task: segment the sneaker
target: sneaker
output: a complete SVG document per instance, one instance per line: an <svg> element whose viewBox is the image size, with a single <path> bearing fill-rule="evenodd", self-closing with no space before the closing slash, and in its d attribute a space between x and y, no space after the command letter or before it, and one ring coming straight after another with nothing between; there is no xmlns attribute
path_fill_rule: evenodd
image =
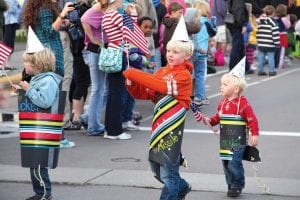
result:
<svg viewBox="0 0 300 200"><path fill-rule="evenodd" d="M227 195L229 197L238 197L240 195L241 191L241 189L232 188L228 190Z"/></svg>
<svg viewBox="0 0 300 200"><path fill-rule="evenodd" d="M129 122L123 122L122 125L122 129L125 130L131 131L135 131L139 130L139 127L135 125L132 121L127 121Z"/></svg>
<svg viewBox="0 0 300 200"><path fill-rule="evenodd" d="M52 198L53 197L49 194L47 194L43 199L43 195L37 194L33 196L26 199L27 200L51 200Z"/></svg>
<svg viewBox="0 0 300 200"><path fill-rule="evenodd" d="M245 72L245 74L254 74L255 72L255 70L254 70L250 68L250 69Z"/></svg>
<svg viewBox="0 0 300 200"><path fill-rule="evenodd" d="M188 187L185 193L184 194L179 196L178 200L185 200L186 195L190 192L192 187L191 184L188 184Z"/></svg>
<svg viewBox="0 0 300 200"><path fill-rule="evenodd" d="M194 102L197 106L202 107L204 105L208 105L209 104L209 100L207 98L205 99L200 99L196 97L194 97Z"/></svg>
<svg viewBox="0 0 300 200"><path fill-rule="evenodd" d="M60 148L70 148L75 147L75 143L74 142L67 139L63 139L65 140L61 140L60 144Z"/></svg>
<svg viewBox="0 0 300 200"><path fill-rule="evenodd" d="M81 130L81 123L78 121L72 121L74 122L69 121L69 124L68 122L67 126L64 127L64 130Z"/></svg>
<svg viewBox="0 0 300 200"><path fill-rule="evenodd" d="M99 132L88 133L90 132L88 132L85 134L88 136L103 136L105 131L103 130Z"/></svg>
<svg viewBox="0 0 300 200"><path fill-rule="evenodd" d="M126 140L131 139L131 135L124 132L119 135L115 136L106 135L108 134L106 133L104 134L104 138L106 139L117 140Z"/></svg>
<svg viewBox="0 0 300 200"><path fill-rule="evenodd" d="M266 72L262 71L260 72L258 72L258 76L266 76L268 74Z"/></svg>
<svg viewBox="0 0 300 200"><path fill-rule="evenodd" d="M275 71L271 72L269 72L269 76L273 76L277 75L277 72Z"/></svg>

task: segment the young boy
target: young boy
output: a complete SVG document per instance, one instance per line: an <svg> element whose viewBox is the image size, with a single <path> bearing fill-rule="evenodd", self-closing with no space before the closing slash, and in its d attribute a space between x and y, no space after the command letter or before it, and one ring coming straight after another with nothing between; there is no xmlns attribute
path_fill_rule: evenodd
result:
<svg viewBox="0 0 300 200"><path fill-rule="evenodd" d="M167 56L168 65L157 70L153 75L136 69L130 68L123 73L127 80L127 88L133 97L140 99L148 99L155 103L149 151L149 160L151 168L156 178L164 184L160 199L163 200L173 200L184 199L187 193L191 190L191 186L179 175L179 170L181 159L181 145L183 136L184 124L187 110L189 109L190 97L192 86L192 80L191 73L193 66L188 60L191 56L193 52L193 46L191 42L188 42L188 36L186 31L186 37L182 40L173 40L174 35L171 40L167 45ZM180 24L185 25L182 16ZM182 32L185 30L175 29Z"/></svg>
<svg viewBox="0 0 300 200"><path fill-rule="evenodd" d="M39 199L48 200L52 199L51 192L51 181L50 181L47 167L56 168L62 132L63 118L63 108L59 109L60 103L59 96L59 86L62 80L61 76L55 73L55 54L49 49L44 47L37 38L33 32L29 32L26 51L23 55L24 69L26 73L32 76L30 82L22 81L17 85L13 85L13 89L23 89L25 92L25 102L21 100L23 96L19 96L19 107L20 139L22 163L22 167L29 167L33 189L35 193L35 195L26 199L29 200L35 200ZM21 106L25 103L28 104L28 106Z"/></svg>
<svg viewBox="0 0 300 200"><path fill-rule="evenodd" d="M208 125L213 126L220 124L220 157L222 160L224 173L225 173L226 182L228 186L228 191L227 195L230 197L238 197L245 185L244 169L242 162L243 156L247 142L248 130L250 129L252 135L250 140L250 144L255 147L258 143L258 137L259 133L258 122L253 110L246 97L242 96L242 93L246 86L244 75L245 73L245 56L237 66L228 73L224 74L221 79L221 84L220 89L221 95L225 98L218 104L218 113L209 118L204 116L204 123Z"/></svg>
<svg viewBox="0 0 300 200"><path fill-rule="evenodd" d="M277 47L278 49L280 44L279 37L279 30L278 26L274 20L273 18L275 10L274 6L269 5L264 8L264 13L258 20L257 34L258 60L259 65L258 70L258 76L264 76L268 74L264 71L264 62L266 54L268 57L269 72L269 76L274 76L277 74L275 70L275 52Z"/></svg>

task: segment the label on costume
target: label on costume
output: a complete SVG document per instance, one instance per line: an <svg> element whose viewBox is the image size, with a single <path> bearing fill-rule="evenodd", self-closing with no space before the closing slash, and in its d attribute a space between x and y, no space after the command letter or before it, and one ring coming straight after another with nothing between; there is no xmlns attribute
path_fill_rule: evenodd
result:
<svg viewBox="0 0 300 200"><path fill-rule="evenodd" d="M166 161L171 162L176 162L181 152L181 148L184 126L186 115L186 109L181 105L178 102L174 97L168 95L159 100L154 109L153 119L152 124L152 132L150 140L149 155L149 160L153 161L162 165L166 164Z"/></svg>
<svg viewBox="0 0 300 200"><path fill-rule="evenodd" d="M240 115L227 115L223 114L221 115L220 116L220 148L219 155L222 160L232 160L233 154L234 154L233 150L234 148L242 145L246 145L246 138L248 134L248 132L245 121L244 120Z"/></svg>

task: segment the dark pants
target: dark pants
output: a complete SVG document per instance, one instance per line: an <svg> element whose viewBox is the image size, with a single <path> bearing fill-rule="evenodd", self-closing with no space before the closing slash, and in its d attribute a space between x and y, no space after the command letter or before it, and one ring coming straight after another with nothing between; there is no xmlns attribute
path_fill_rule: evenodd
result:
<svg viewBox="0 0 300 200"><path fill-rule="evenodd" d="M49 178L48 169L46 168L40 168L40 175L41 177L39 177L38 168L30 168L30 172L33 189L36 194L42 195L44 194L44 190L43 186L41 186L40 181L37 180L41 178L42 178L43 181L45 185L46 190L46 194L52 195L51 194L51 183Z"/></svg>
<svg viewBox="0 0 300 200"><path fill-rule="evenodd" d="M239 62L245 55L244 38L242 32L242 28L240 28L234 27L229 29L232 37L232 47L230 55L229 69L231 70L235 65L239 63ZM246 66L246 71L248 70ZM247 67L247 64L246 65ZM249 69L249 66L248 67Z"/></svg>
<svg viewBox="0 0 300 200"><path fill-rule="evenodd" d="M122 129L122 121L121 117L122 105L122 95L124 88L124 82L125 80L123 74L122 76L122 72L117 72L119 73L112 73L108 74L108 85L109 85L107 101L106 107L105 122L105 127L108 135L112 136L116 136L121 134L123 132Z"/></svg>
<svg viewBox="0 0 300 200"><path fill-rule="evenodd" d="M15 39L16 35L16 31L19 27L19 24L15 23L13 24L8 24L4 26L4 35L3 40L5 44L12 48L14 48Z"/></svg>

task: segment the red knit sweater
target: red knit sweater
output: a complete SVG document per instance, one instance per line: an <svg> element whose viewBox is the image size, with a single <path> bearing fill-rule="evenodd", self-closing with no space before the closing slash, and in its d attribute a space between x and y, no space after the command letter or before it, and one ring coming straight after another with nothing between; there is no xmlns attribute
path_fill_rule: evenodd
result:
<svg viewBox="0 0 300 200"><path fill-rule="evenodd" d="M259 131L258 122L256 117L252 108L245 97L241 95L241 98L239 108L239 112L237 113L238 109L238 107L239 97L236 98L230 101L226 98L221 101L218 106L218 113L211 117L211 125L214 126L220 123L220 114L234 114L238 114L242 117L243 117L246 123L249 128L252 135L259 135Z"/></svg>

